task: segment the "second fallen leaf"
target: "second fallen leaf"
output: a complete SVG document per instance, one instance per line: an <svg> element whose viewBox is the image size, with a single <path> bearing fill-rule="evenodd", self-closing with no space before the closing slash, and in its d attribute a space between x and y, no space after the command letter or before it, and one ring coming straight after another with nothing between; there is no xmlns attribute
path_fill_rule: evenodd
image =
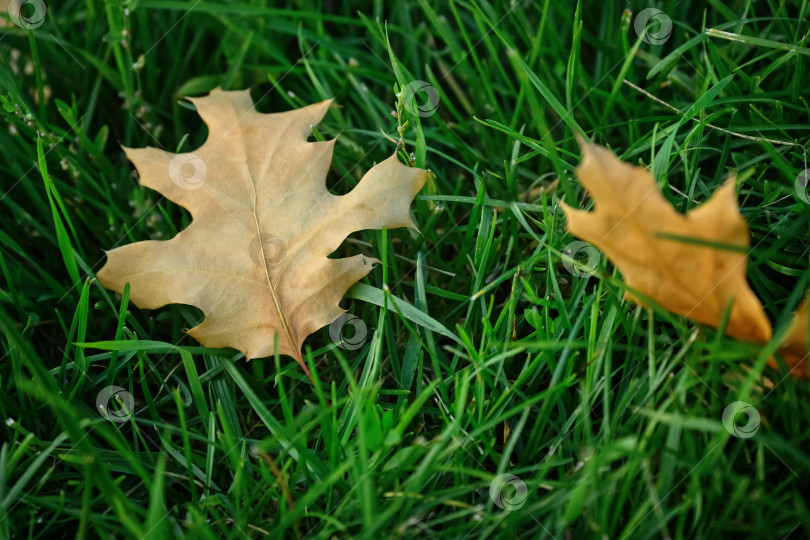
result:
<svg viewBox="0 0 810 540"><path fill-rule="evenodd" d="M746 273L749 234L747 224L739 213L733 177L717 190L707 202L684 215L678 213L664 197L649 171L623 162L607 149L587 142L582 142L583 158L576 175L594 199L594 212L577 210L563 203L569 232L599 247L616 264L631 289L656 302L666 309L712 327L718 327L728 303L734 301L726 333L741 340L763 343L771 339L771 326L759 301L747 284ZM644 305L640 297L628 291L627 298Z"/></svg>

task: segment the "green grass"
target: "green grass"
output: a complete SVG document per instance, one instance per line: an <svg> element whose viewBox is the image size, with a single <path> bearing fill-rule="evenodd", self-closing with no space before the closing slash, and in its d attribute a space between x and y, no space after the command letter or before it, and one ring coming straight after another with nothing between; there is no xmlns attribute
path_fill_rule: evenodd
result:
<svg viewBox="0 0 810 540"><path fill-rule="evenodd" d="M810 278L810 208L794 187L810 146L808 1L590 2L443 0L351 2L267 1L51 0L43 26L28 31L8 22L0 27L1 114L0 327L4 335L0 377L0 505L0 538L234 538L253 537L631 538L806 537L810 534L810 392L807 385L765 366L776 345L754 347L676 316L626 302L622 277L603 256L594 275L567 272L563 251L572 241L558 202L586 209L592 205L573 173L579 159L578 133L615 150L624 160L650 166L668 198L682 212L704 202L732 170L740 174L739 202L752 234L748 278L778 333L784 330ZM171 237L190 222L186 211L138 183L119 145L190 152L206 139L206 128L184 96L203 95L214 87L252 89L262 111L281 111L333 97L337 102L317 131L338 141L328 183L337 194L350 191L364 171L394 152L397 135L395 84L427 80L441 98L435 116L400 115L406 152L436 175L411 207L420 230L365 231L351 236L334 256L364 253L384 261L342 303L369 328L361 349L336 348L326 327L305 342L312 382L289 356L247 362L234 350L205 349L183 332L201 319L200 310L179 304L148 312L103 289L94 278L107 250L127 242ZM753 404L762 420L755 437L734 437L722 425L723 410L735 400ZM633 27L637 12L657 6L673 21L672 35L659 46L641 40ZM134 414L119 424L95 411L98 392L115 384L134 398ZM499 474L512 474L526 485L525 502L503 511L489 495ZM508 501L518 483L502 488Z"/></svg>

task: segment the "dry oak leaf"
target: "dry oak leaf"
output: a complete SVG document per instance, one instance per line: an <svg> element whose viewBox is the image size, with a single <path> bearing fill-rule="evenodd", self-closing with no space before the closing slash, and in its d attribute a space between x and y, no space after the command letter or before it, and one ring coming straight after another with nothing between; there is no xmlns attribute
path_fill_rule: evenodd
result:
<svg viewBox="0 0 810 540"><path fill-rule="evenodd" d="M190 304L203 310L206 319L188 333L206 347L233 347L250 359L272 355L277 335L280 353L294 357L306 371L301 352L304 339L345 312L337 305L349 287L369 273L375 260L361 255L339 259L328 258L351 232L366 229L415 227L409 215L410 203L427 179L427 171L402 165L395 155L374 166L351 192L340 197L329 192L325 185L335 141L306 142L313 125L318 124L331 104L331 100L283 113L265 114L255 111L249 91L214 91L207 97L190 99L210 130L206 142L192 154L174 154L154 148L124 149L140 174L140 184L156 190L190 212L194 221L171 240L138 242L111 250L98 278L105 287L120 292L129 281L131 299L138 307L151 309L174 303Z"/></svg>
<svg viewBox="0 0 810 540"><path fill-rule="evenodd" d="M808 356L810 353L808 346L808 335L810 332L810 321L808 321L808 304L810 300L805 300L798 310L795 313L787 333L780 343L780 351L784 357L792 375L802 379L807 379L810 374L808 368ZM773 367L777 367L774 362L772 362Z"/></svg>
<svg viewBox="0 0 810 540"><path fill-rule="evenodd" d="M581 140L583 156L577 175L594 200L594 212L579 211L563 204L568 230L574 235L597 246L621 271L629 287L660 304L665 309L715 328L720 324L727 305L734 301L725 333L742 340L763 343L770 341L772 329L761 304L746 282L747 250L749 243L748 227L738 210L733 177L717 190L708 201L685 215L679 214L663 196L651 174L646 169L622 162L608 149ZM642 300L628 291L626 297L644 306ZM707 245L707 243L735 246L734 250Z"/></svg>

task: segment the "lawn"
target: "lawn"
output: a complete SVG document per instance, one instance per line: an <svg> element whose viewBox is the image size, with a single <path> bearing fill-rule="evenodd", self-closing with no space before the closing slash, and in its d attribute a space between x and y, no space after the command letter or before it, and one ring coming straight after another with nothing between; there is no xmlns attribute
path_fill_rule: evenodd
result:
<svg viewBox="0 0 810 540"><path fill-rule="evenodd" d="M594 203L577 179L578 133L613 150L623 161L652 168L665 196L680 213L696 208L735 172L740 209L751 231L747 278L779 336L810 287L810 195L803 180L810 143L810 2L804 1L560 1L412 0L337 2L326 0L29 0L0 19L0 334L0 538L104 538L807 538L810 534L810 385L767 366L776 346L746 343L662 309L628 302L623 275L604 254L568 233L561 203L590 210ZM305 340L304 361L313 378L292 357L280 354L248 362L236 349L206 348L185 333L204 319L201 310L187 304L144 310L98 283L107 250L141 240L167 240L191 224L190 212L141 184L121 146L191 153L205 142L208 129L187 97L205 96L214 88L250 89L260 112L282 112L332 98L336 101L309 140L337 139L327 185L336 195L349 193L368 169L397 152L401 162L432 171L410 208L414 229L366 230L348 236L331 258L363 254L381 261L341 302L348 315Z"/></svg>

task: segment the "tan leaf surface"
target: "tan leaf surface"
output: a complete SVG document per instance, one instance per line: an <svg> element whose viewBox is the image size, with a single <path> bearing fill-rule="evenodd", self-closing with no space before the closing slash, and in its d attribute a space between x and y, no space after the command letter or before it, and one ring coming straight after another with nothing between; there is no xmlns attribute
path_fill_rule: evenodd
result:
<svg viewBox="0 0 810 540"><path fill-rule="evenodd" d="M679 214L663 196L647 169L621 162L610 150L582 141L583 159L576 173L594 200L594 212L579 211L564 205L568 229L574 235L597 246L621 271L628 285L668 310L714 327L718 326L728 302L734 300L727 329L728 334L742 340L764 343L771 338L771 326L760 303L746 282L746 251L749 245L748 227L738 210L733 177L720 187L707 202L685 215ZM662 233L692 240L736 246L736 251L663 237ZM644 304L639 298L628 292L628 299Z"/></svg>
<svg viewBox="0 0 810 540"><path fill-rule="evenodd" d="M97 276L105 287L120 292L129 281L131 299L138 307L151 309L174 303L194 304L204 312L205 320L188 333L207 347L234 347L249 359L271 355L274 351L274 338L277 334L280 352L293 357L305 368L300 350L306 337L345 312L338 305L346 290L370 271L375 260L361 255L340 259L327 258L349 234L362 229L414 227L408 206L427 178L427 171L403 166L394 155L372 168L351 192L343 196L332 195L324 186L335 142L306 142L312 126L320 121L332 102L327 101L284 113L264 114L256 112L248 91L227 92L214 89L208 97L191 99L210 131L207 141L192 154L178 156L156 148L126 149L127 156L138 168L141 184L154 189L191 212L194 222L170 240L137 242L107 252L108 261Z"/></svg>
<svg viewBox="0 0 810 540"><path fill-rule="evenodd" d="M784 356L792 375L804 379L808 378L808 353L810 353L810 349L808 349L808 334L810 326L808 326L808 300L805 300L795 314L787 333L781 344L780 351Z"/></svg>

